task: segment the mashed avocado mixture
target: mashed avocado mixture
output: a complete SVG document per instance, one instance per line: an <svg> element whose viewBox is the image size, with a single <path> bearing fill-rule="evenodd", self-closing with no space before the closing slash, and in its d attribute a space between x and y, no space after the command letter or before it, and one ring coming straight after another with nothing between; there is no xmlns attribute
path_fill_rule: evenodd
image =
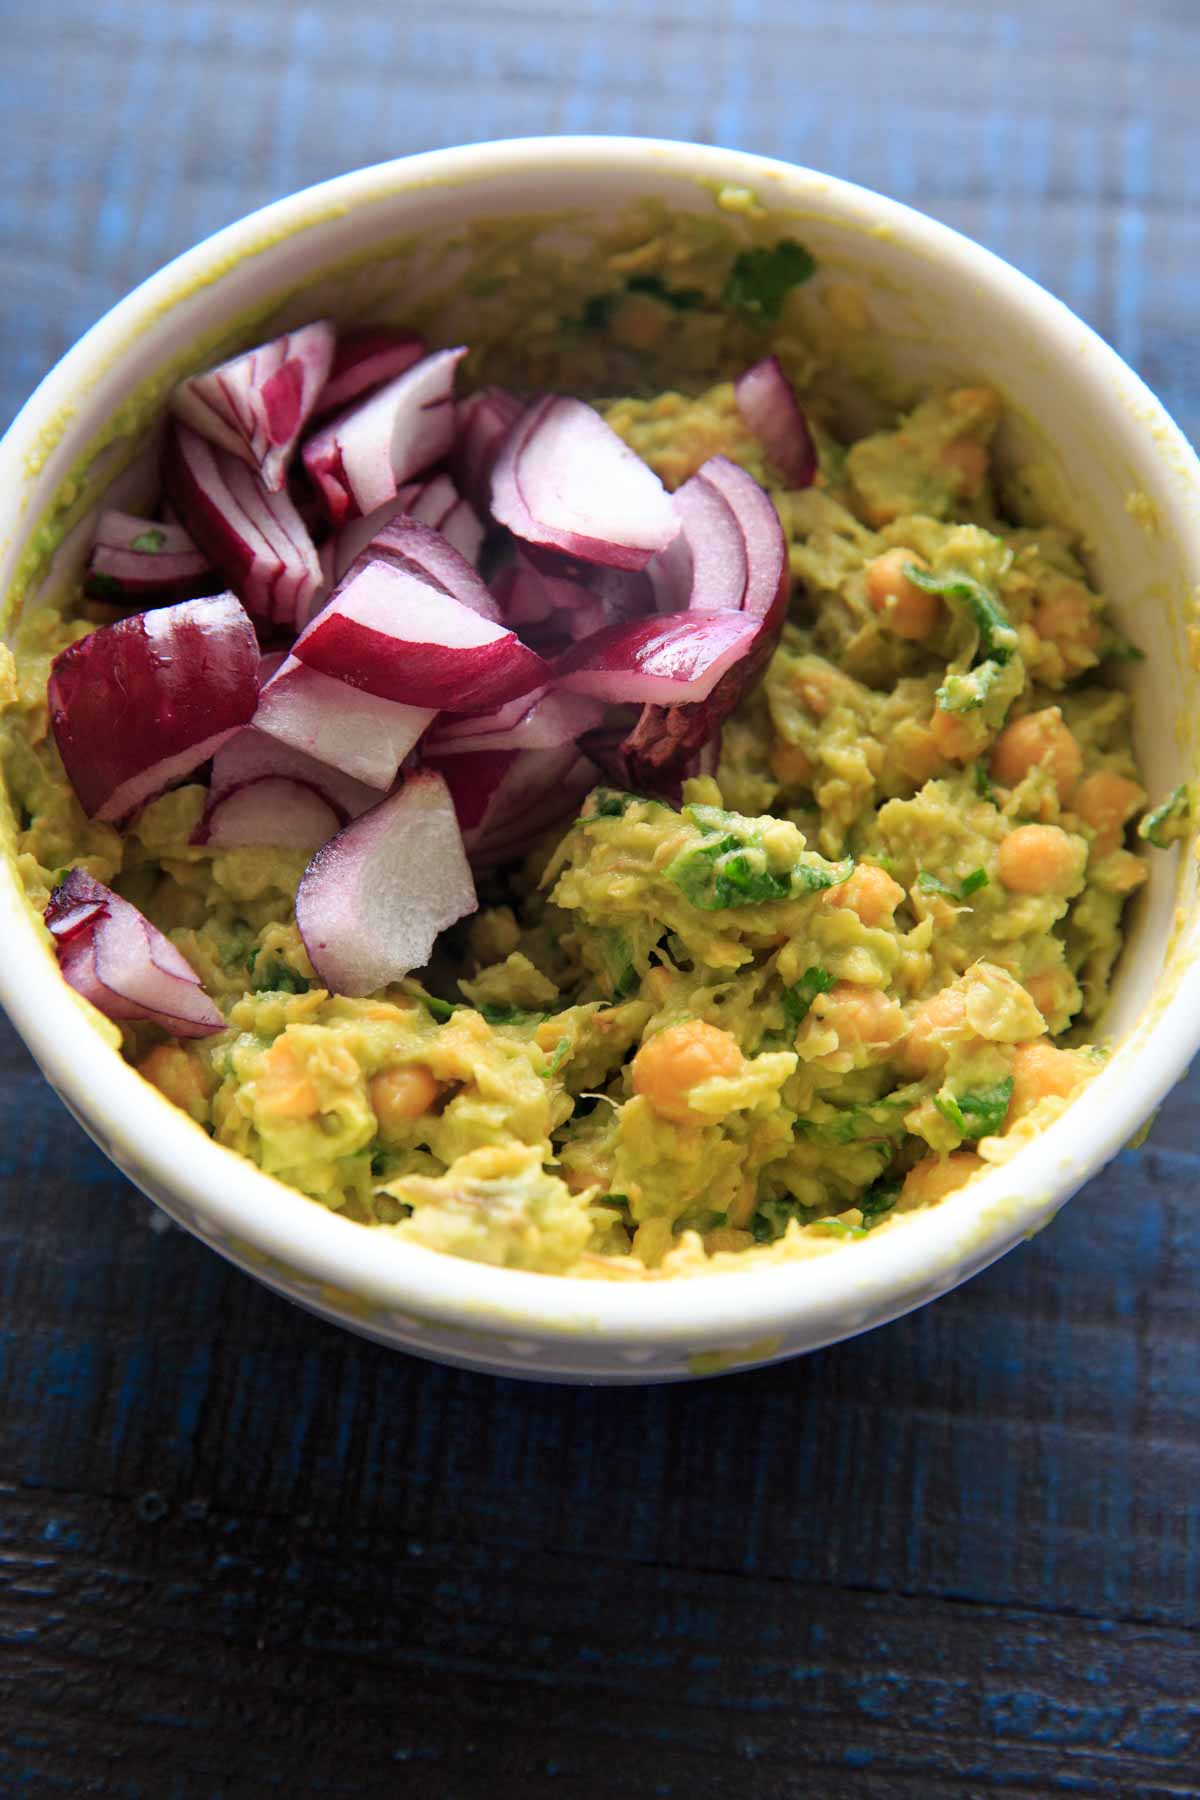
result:
<svg viewBox="0 0 1200 1800"><path fill-rule="evenodd" d="M1105 680L1105 664L1128 655L1066 529L1037 522L993 478L990 445L1001 407L993 392L959 386L853 432L841 423L837 383L804 389L821 455L817 484L789 492L739 417L730 382L602 403L604 416L674 489L715 452L737 460L768 488L786 529L794 585L790 621L761 684L725 729L718 775L686 783L681 806L603 786L524 863L484 884L479 914L444 938L426 975L360 1001L318 988L292 916L307 853L193 847L205 790L186 785L148 805L124 833L83 817L47 728L46 677L52 655L114 612L94 603L31 614L0 670L3 764L24 883L38 910L66 868L79 865L138 905L179 946L229 1020L222 1035L182 1044L143 1024L122 1027L124 1054L214 1138L316 1201L411 1242L508 1267L611 1278L683 1275L820 1253L943 1197L988 1162L1001 1161L1060 1112L1102 1059L1087 1041L1105 1003L1127 901L1146 873L1124 836L1146 801L1131 754L1128 698ZM616 323L628 341L658 337L688 310L690 294L649 276L627 286ZM613 328L608 299L588 325Z"/></svg>

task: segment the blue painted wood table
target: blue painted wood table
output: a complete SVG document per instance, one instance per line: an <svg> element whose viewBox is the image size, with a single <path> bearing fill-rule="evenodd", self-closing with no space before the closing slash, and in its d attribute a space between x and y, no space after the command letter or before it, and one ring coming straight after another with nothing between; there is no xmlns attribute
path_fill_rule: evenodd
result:
<svg viewBox="0 0 1200 1800"><path fill-rule="evenodd" d="M1196 1085L1169 1102L1147 1149L1124 1155L1035 1242L933 1309L807 1361L680 1390L543 1390L443 1371L362 1344L291 1310L176 1231L154 1232L145 1205L79 1134L8 1031L0 1050L0 1793L229 1800L262 1795L827 1797L1178 1796L1200 1793L1199 1226ZM763 0L357 0L51 0L5 11L0 414L6 418L49 365L108 304L170 255L258 203L343 169L425 146L544 130L641 132L724 142L805 161L884 189L965 229L1049 285L1118 345L1192 433L1200 424L1200 166L1194 133L1200 22L1191 2Z"/></svg>

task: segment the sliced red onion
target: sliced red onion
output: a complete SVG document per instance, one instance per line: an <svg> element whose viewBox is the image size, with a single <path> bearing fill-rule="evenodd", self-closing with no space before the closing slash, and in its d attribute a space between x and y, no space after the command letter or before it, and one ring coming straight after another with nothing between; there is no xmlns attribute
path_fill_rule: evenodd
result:
<svg viewBox="0 0 1200 1800"><path fill-rule="evenodd" d="M530 407L507 436L493 472L491 511L521 539L589 561L625 569L641 569L677 535L679 523L669 497L657 476L586 403L572 398L548 395Z"/></svg>
<svg viewBox="0 0 1200 1800"><path fill-rule="evenodd" d="M253 626L237 598L229 594L181 603L119 620L73 643L54 659L48 685L50 723L69 780L88 816L121 823L144 803L202 766L253 714L258 701L259 650Z"/></svg>
<svg viewBox="0 0 1200 1800"><path fill-rule="evenodd" d="M467 563L472 574L484 536L484 526L467 502L461 500L447 476L437 476L428 484L406 484L388 503L369 514L348 521L332 541L332 576L335 583L341 580L353 562L379 537L386 527L403 515L419 523L436 503L439 515L429 527ZM461 578L458 583L470 597L463 600L478 612L485 604L479 592L483 584ZM424 538L420 541L426 557L433 553L441 567L454 571L451 580L462 576L456 564L449 564ZM405 553L415 561L417 543L411 539ZM500 611L488 602L489 609L483 616L500 618ZM426 497L432 489L436 489L433 504Z"/></svg>
<svg viewBox="0 0 1200 1800"><path fill-rule="evenodd" d="M381 545L392 538L391 526L352 567L330 601L295 642L294 655L307 666L379 698L409 706L425 705L462 712L483 711L545 684L549 673L546 663L509 630L466 606L414 563L381 553ZM416 534L426 529L405 520L396 520ZM446 558L456 554L437 539ZM476 579L459 557L460 568Z"/></svg>
<svg viewBox="0 0 1200 1800"><path fill-rule="evenodd" d="M759 632L755 622L734 611L658 615L605 629L569 649L555 664L555 679L560 688L613 703L647 702L667 705L705 700L724 674L747 652Z"/></svg>
<svg viewBox="0 0 1200 1800"><path fill-rule="evenodd" d="M196 972L177 949L139 910L79 869L74 869L51 895L44 919L55 939L63 978L111 1020L124 1021L143 1019L159 1025L176 1037L202 1037L223 1030L224 1018L204 992Z"/></svg>
<svg viewBox="0 0 1200 1800"><path fill-rule="evenodd" d="M338 340L328 378L319 395L314 413L320 419L399 376L425 355L424 340L412 333L376 328L341 335Z"/></svg>
<svg viewBox="0 0 1200 1800"><path fill-rule="evenodd" d="M466 354L465 346L426 356L365 401L335 416L310 437L303 450L304 465L323 497L332 522L339 527L350 516L371 513L395 496L399 486L444 457L453 443L455 424L454 382L457 365Z"/></svg>
<svg viewBox="0 0 1200 1800"><path fill-rule="evenodd" d="M437 530L459 499L458 491L450 477L443 472L418 485L411 499L401 510L408 516Z"/></svg>
<svg viewBox="0 0 1200 1800"><path fill-rule="evenodd" d="M235 457L212 446L185 425L176 425L168 434L164 470L167 488L188 530L252 613L294 630L306 619L322 584L322 571L311 537L286 492L268 493L254 474Z"/></svg>
<svg viewBox="0 0 1200 1800"><path fill-rule="evenodd" d="M337 810L319 792L305 783L279 776L265 776L229 790L208 807L192 841L215 850L258 845L313 850L329 840L340 830L343 821Z"/></svg>
<svg viewBox="0 0 1200 1800"><path fill-rule="evenodd" d="M296 897L296 921L318 979L333 992L361 998L426 965L439 932L476 908L476 896L451 796L440 774L423 770L409 778L399 791L365 814L320 849L305 872Z"/></svg>
<svg viewBox="0 0 1200 1800"><path fill-rule="evenodd" d="M584 746L613 777L635 788L671 793L688 774L708 772L718 756L722 724L760 677L778 642L786 614L790 584L786 542L777 512L764 490L738 465L719 457L710 459L675 498L690 490L681 508L692 567L693 594L706 602L736 589L744 563L741 616L751 628L750 639L704 698L691 704L645 706L635 728L615 745L608 735L590 738ZM741 561L729 546L726 518L716 501L723 501L738 528L743 552ZM727 618L728 613L707 610L707 604L689 614L697 620Z"/></svg>
<svg viewBox="0 0 1200 1800"><path fill-rule="evenodd" d="M490 386L470 395L459 406L455 441L451 456L452 471L460 490L481 513L489 510L493 470L503 441L524 410L522 402L514 395L499 387Z"/></svg>
<svg viewBox="0 0 1200 1800"><path fill-rule="evenodd" d="M605 710L603 702L581 695L542 690L533 695L522 696L490 714L460 718L444 715L424 739L422 755L434 759L479 751L554 749L570 744L600 725Z"/></svg>
<svg viewBox="0 0 1200 1800"><path fill-rule="evenodd" d="M784 373L777 356L771 355L749 367L735 382L736 404L746 426L759 439L772 462L791 488L804 488L812 484L818 469L817 450L806 418L798 403L793 385Z"/></svg>
<svg viewBox="0 0 1200 1800"><path fill-rule="evenodd" d="M487 870L523 856L540 835L578 809L582 797L594 785L599 771L573 744L559 748L475 753L448 757L437 764L451 789L470 863L478 870Z"/></svg>
<svg viewBox="0 0 1200 1800"><path fill-rule="evenodd" d="M209 809L236 789L271 778L283 779L313 789L336 813L335 830L379 802L378 790L252 726L238 732L218 751L212 762Z"/></svg>
<svg viewBox="0 0 1200 1800"><path fill-rule="evenodd" d="M114 586L131 599L165 600L194 598L213 591L221 583L207 559L180 525L159 523L112 509L100 513L88 565L86 586L104 598Z"/></svg>
<svg viewBox="0 0 1200 1800"><path fill-rule="evenodd" d="M257 680L259 688L263 688L266 684L288 658L288 652L283 649L264 653L260 655Z"/></svg>
<svg viewBox="0 0 1200 1800"><path fill-rule="evenodd" d="M335 331L327 321L317 321L236 357L210 371L184 381L174 390L170 406L177 417L214 445L247 463L259 476L268 493L278 493L284 488L291 456L329 374L335 351Z"/></svg>
<svg viewBox="0 0 1200 1800"><path fill-rule="evenodd" d="M678 537L648 568L657 604L662 611L742 609L748 573L745 539L737 516L723 492L701 471L684 483L672 497L682 525Z"/></svg>
<svg viewBox="0 0 1200 1800"><path fill-rule="evenodd" d="M403 705L373 696L289 657L262 691L253 720L254 728L375 790L385 792L393 786L399 768L433 718L434 710Z"/></svg>
<svg viewBox="0 0 1200 1800"><path fill-rule="evenodd" d="M486 533L484 525L467 499L461 497L443 519L439 527L442 537L473 567L477 568Z"/></svg>

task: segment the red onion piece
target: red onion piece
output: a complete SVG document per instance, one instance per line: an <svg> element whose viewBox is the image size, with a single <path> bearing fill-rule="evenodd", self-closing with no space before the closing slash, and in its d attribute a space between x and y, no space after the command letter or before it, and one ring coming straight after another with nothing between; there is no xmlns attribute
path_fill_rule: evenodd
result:
<svg viewBox="0 0 1200 1800"><path fill-rule="evenodd" d="M548 666L507 628L470 609L415 564L382 554L378 539L353 566L326 607L297 639L293 654L306 665L376 697L409 706L423 705L463 712L483 711L546 684ZM410 521L398 520L415 534L426 530ZM440 554L455 555L440 539ZM383 539L390 541L394 528L388 527ZM477 580L460 557L461 568Z"/></svg>
<svg viewBox="0 0 1200 1800"><path fill-rule="evenodd" d="M64 980L113 1021L143 1019L159 1025L176 1037L203 1037L225 1029L225 1020L204 992L195 971L173 944L132 905L79 869L74 869L51 895L44 918L54 937Z"/></svg>
<svg viewBox="0 0 1200 1800"><path fill-rule="evenodd" d="M547 396L531 405L506 438L493 473L491 511L498 521L529 542L614 568L641 569L677 535L679 524L669 496L656 475L587 404L571 397Z"/></svg>
<svg viewBox="0 0 1200 1800"><path fill-rule="evenodd" d="M434 717L434 710L397 704L362 691L289 657L263 690L253 720L254 728L375 790L386 792L394 783L399 768Z"/></svg>
<svg viewBox="0 0 1200 1800"><path fill-rule="evenodd" d="M476 896L453 803L444 780L436 772L423 770L409 778L401 789L353 823L320 849L306 870L296 897L296 920L308 954L320 981L333 992L361 998L426 965L439 932L476 908Z"/></svg>
<svg viewBox="0 0 1200 1800"><path fill-rule="evenodd" d="M184 381L174 390L170 407L177 417L214 445L247 463L259 476L268 493L278 493L284 488L291 456L329 374L335 351L335 331L327 321L318 321L240 355L207 372Z"/></svg>
<svg viewBox="0 0 1200 1800"><path fill-rule="evenodd" d="M554 671L557 684L567 691L619 703L642 701L667 705L705 700L721 678L747 651L758 633L755 622L736 612L706 612L659 615L606 629L580 642L558 659Z"/></svg>
<svg viewBox="0 0 1200 1800"><path fill-rule="evenodd" d="M694 594L707 600L737 587L739 563L725 542L725 519L711 499L724 500L741 536L745 574L740 616L751 628L749 640L706 696L694 704L645 706L635 728L616 744L608 734L590 737L583 746L613 777L634 788L672 793L686 775L710 771L718 755L722 723L759 679L776 646L786 615L790 583L786 542L777 512L764 490L741 467L722 457L710 459L685 487L691 491L681 509L688 535ZM689 614L699 620L729 617L702 607Z"/></svg>
<svg viewBox="0 0 1200 1800"><path fill-rule="evenodd" d="M253 625L233 594L181 603L117 621L72 644L53 660L48 687L50 722L66 773L86 813L92 817L122 823L140 806L198 768L253 715L258 699L259 651Z"/></svg>
<svg viewBox="0 0 1200 1800"><path fill-rule="evenodd" d="M599 771L573 744L556 749L534 749L463 754L445 758L437 764L451 791L463 834L463 841L472 866L482 872L525 855L539 836L577 810L581 800L595 783Z"/></svg>
<svg viewBox="0 0 1200 1800"><path fill-rule="evenodd" d="M798 403L794 388L782 369L777 356L772 355L760 360L745 371L735 382L736 404L746 426L759 440L790 488L804 488L812 484L818 469L817 450L806 418Z"/></svg>
<svg viewBox="0 0 1200 1800"><path fill-rule="evenodd" d="M366 400L335 416L310 437L303 450L304 466L322 494L332 522L339 527L350 516L372 512L394 497L401 485L446 455L453 441L455 426L454 382L456 369L467 348L459 347L427 355Z"/></svg>
<svg viewBox="0 0 1200 1800"><path fill-rule="evenodd" d="M672 498L681 522L680 534L666 550L647 569L661 611L742 609L748 575L745 539L737 516L723 492L702 471L693 476L678 489Z"/></svg>
<svg viewBox="0 0 1200 1800"><path fill-rule="evenodd" d="M322 570L311 537L286 492L268 493L250 470L231 455L212 446L185 425L176 425L168 436L164 467L167 489L187 529L253 614L294 630L304 621L323 584Z"/></svg>
<svg viewBox="0 0 1200 1800"><path fill-rule="evenodd" d="M389 502L367 515L347 521L332 541L332 580L339 583L353 562L401 515L420 522L436 505L439 515L429 527L467 563L471 574L484 538L484 527L468 504L460 499L449 478L441 474L428 483L406 484ZM450 584L442 578L442 586L461 586L463 602L478 611L489 606L484 615L499 619L501 613L483 598L487 590L462 576L457 564L448 563L438 550L431 550L427 539L420 540L426 557L436 555L440 567L451 570ZM405 554L415 557L415 543L411 538ZM433 502L426 497L436 489Z"/></svg>
<svg viewBox="0 0 1200 1800"><path fill-rule="evenodd" d="M523 696L490 714L460 718L445 716L433 727L424 742L422 755L434 759L478 751L553 749L575 744L581 736L601 725L605 704L582 695L542 690L532 695Z"/></svg>
<svg viewBox="0 0 1200 1800"><path fill-rule="evenodd" d="M486 534L484 524L466 498L460 498L441 522L439 529L448 544L454 549L473 567L477 567Z"/></svg>
<svg viewBox="0 0 1200 1800"><path fill-rule="evenodd" d="M499 387L491 386L469 395L459 406L455 443L451 454L452 471L460 490L481 513L489 510L494 466L504 440L523 411L523 403L514 395Z"/></svg>
<svg viewBox="0 0 1200 1800"><path fill-rule="evenodd" d="M313 416L322 418L399 376L425 355L425 345L421 338L412 333L376 328L341 335L338 340L328 378L318 397Z"/></svg>
<svg viewBox="0 0 1200 1800"><path fill-rule="evenodd" d="M240 731L219 750L213 760L210 789L209 810L234 790L275 777L302 785L316 792L336 814L334 830L379 802L378 790L252 726Z"/></svg>
<svg viewBox="0 0 1200 1800"><path fill-rule="evenodd" d="M183 600L213 592L221 583L208 561L180 525L159 523L110 509L100 513L88 564L86 583L88 590L106 598L113 584L130 599Z"/></svg>
<svg viewBox="0 0 1200 1800"><path fill-rule="evenodd" d="M344 820L322 794L304 783L281 776L264 776L228 790L209 806L191 841L217 850L255 845L315 849L335 836Z"/></svg>
<svg viewBox="0 0 1200 1800"><path fill-rule="evenodd" d="M258 674L258 685L261 690L288 658L288 652L283 649L264 653L260 655Z"/></svg>

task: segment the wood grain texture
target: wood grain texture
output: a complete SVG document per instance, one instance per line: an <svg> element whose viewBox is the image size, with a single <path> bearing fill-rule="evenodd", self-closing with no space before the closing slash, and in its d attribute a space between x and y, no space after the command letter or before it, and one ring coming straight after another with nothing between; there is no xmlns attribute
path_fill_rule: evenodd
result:
<svg viewBox="0 0 1200 1800"><path fill-rule="evenodd" d="M0 1795L255 1800L261 1795L412 1795L418 1800L667 1795L697 1800L998 1800L1071 1794L1133 1800L1200 1795L1200 1380L1197 1084L1170 1097L1147 1151L1125 1155L1034 1242L932 1309L804 1362L679 1389L545 1390L431 1367L356 1341L288 1307L176 1231L152 1231L147 1208L61 1111L10 1030L0 1025ZM940 0L574 0L355 2L58 0L22 14L0 68L9 149L1 195L0 418L102 309L173 253L257 203L343 169L420 147L532 131L635 131L727 142L812 163L921 204L1028 269L1099 327L1159 390L1186 428L1200 429L1200 213L1194 125L1200 34L1184 0L1098 7L1067 0L953 6Z"/></svg>

